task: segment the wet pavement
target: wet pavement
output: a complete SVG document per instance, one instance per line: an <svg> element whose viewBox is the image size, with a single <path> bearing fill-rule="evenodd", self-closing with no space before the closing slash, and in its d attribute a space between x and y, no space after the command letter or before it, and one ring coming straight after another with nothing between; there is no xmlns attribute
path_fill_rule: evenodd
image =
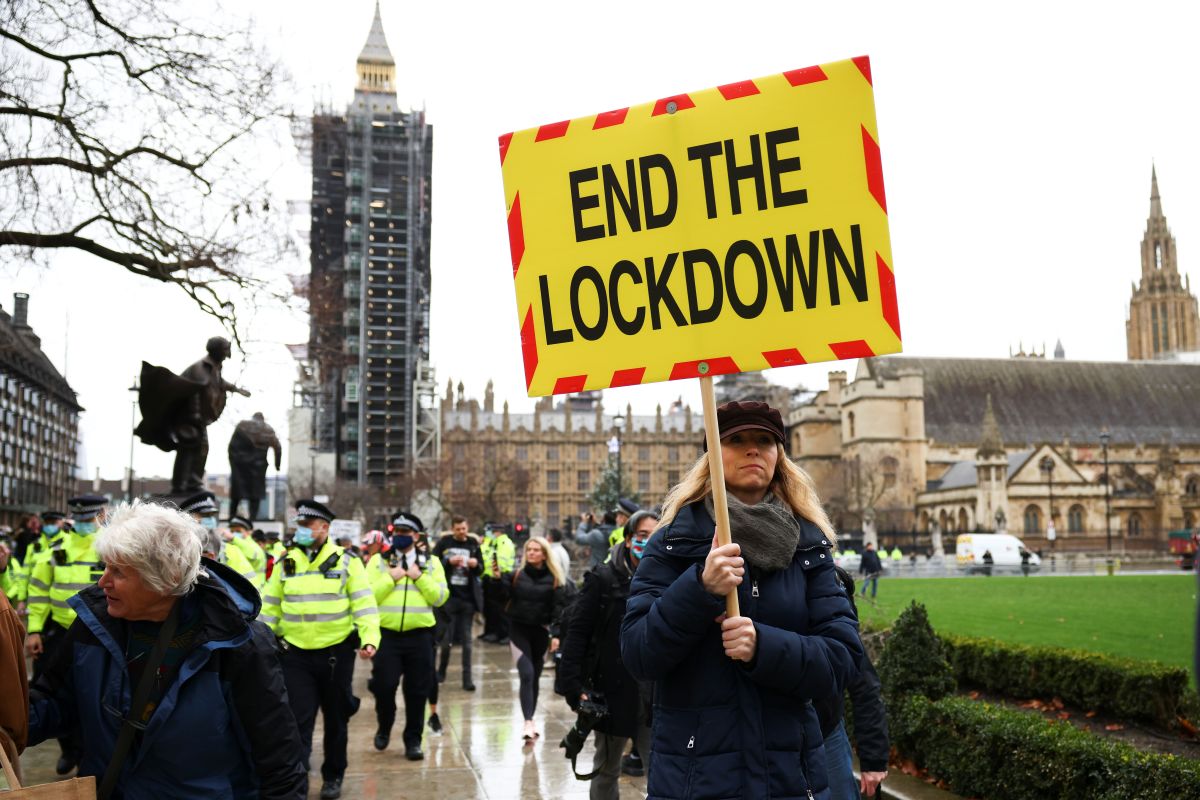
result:
<svg viewBox="0 0 1200 800"><path fill-rule="evenodd" d="M437 736L427 729L423 744L425 760L413 763L405 759L400 735L404 713L400 709L389 749L378 753L372 744L375 732L374 699L365 686L371 671L368 662L356 661L354 686L363 706L350 722L348 768L343 785L343 798L395 798L418 797L428 800L507 800L519 798L587 798L589 783L576 780L558 744L575 719L563 699L553 693L553 670L549 662L541 677L535 724L540 736L531 746L522 740L522 718L518 697L518 678L509 647L475 642L473 675L476 692L463 691L460 655L456 651L441 689L438 710L445 731ZM58 755L57 743L49 742L27 751L22 758L25 784L31 785L55 780L54 765ZM319 798L322 731L318 715L310 780L310 798ZM621 799L645 798L645 779L621 776ZM582 772L590 771L592 744L591 738L578 762Z"/></svg>

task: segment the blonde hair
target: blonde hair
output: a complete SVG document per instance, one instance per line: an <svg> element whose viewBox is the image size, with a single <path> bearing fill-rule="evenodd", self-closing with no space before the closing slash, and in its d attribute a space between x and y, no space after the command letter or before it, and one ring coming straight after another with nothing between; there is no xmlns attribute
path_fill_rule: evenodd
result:
<svg viewBox="0 0 1200 800"><path fill-rule="evenodd" d="M837 540L835 531L820 501L811 477L802 469L788 458L781 445L777 441L778 458L774 474L768 488L797 514L815 524L828 538L831 545L836 547ZM670 490L664 502L662 515L657 530L667 527L682 508L707 496L711 491L708 453L700 456L680 482Z"/></svg>
<svg viewBox="0 0 1200 800"><path fill-rule="evenodd" d="M554 557L549 541L543 537L537 536L533 536L528 539L524 546L523 551L528 548L530 544L536 544L541 548L545 558L545 564L553 576L555 589L565 585L565 577L562 573L556 558ZM514 574L514 585L518 575Z"/></svg>

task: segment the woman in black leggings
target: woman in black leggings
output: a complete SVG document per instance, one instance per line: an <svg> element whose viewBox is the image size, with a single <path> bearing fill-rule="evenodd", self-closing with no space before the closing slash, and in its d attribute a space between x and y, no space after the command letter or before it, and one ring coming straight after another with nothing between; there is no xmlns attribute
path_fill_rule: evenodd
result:
<svg viewBox="0 0 1200 800"><path fill-rule="evenodd" d="M524 720L523 738L530 743L539 736L534 726L533 717L536 707L539 680L548 646L552 654L557 648L559 640L550 633L556 626L565 600L564 579L554 558L550 557L551 550L548 542L540 537L531 537L524 547L524 565L517 572L505 575L501 583L508 597L506 611L510 624L510 645L520 679L520 698Z"/></svg>

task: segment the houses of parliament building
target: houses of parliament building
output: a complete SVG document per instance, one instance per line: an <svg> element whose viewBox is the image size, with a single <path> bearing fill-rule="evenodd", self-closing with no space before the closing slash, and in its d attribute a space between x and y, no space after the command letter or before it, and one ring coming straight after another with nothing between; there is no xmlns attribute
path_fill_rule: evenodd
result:
<svg viewBox="0 0 1200 800"><path fill-rule="evenodd" d="M1141 279L1133 285L1127 322L1127 362L1069 361L1060 343L1052 357L1021 354L1008 358L875 357L859 360L852 376L841 370L830 371L828 388L811 394L770 385L758 374L740 374L717 385L725 399L765 399L786 411L790 455L812 475L837 529L850 532L872 526L883 539L930 546L931 534L940 533L949 550L958 532L1007 530L1042 552L1166 550L1170 533L1195 527L1200 518L1200 364L1179 356L1197 350L1198 309L1188 278L1180 275L1175 246L1152 170L1149 214L1141 246ZM482 403L464 398L460 385L457 397L449 387L442 404L443 496L448 507L490 507L504 517L561 526L588 508L588 498L609 456L609 442L619 432L627 480L646 504L657 504L702 451L702 415L680 405L648 415L606 412L599 397L591 394L542 399L532 415L496 411L490 390Z"/></svg>

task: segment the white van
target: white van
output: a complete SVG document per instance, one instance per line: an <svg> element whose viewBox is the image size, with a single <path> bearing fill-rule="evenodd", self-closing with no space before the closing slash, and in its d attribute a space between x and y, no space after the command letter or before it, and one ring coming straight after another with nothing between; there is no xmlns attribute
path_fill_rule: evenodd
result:
<svg viewBox="0 0 1200 800"><path fill-rule="evenodd" d="M1028 550L1020 539L1010 534L967 533L958 535L956 543L956 557L958 569L971 572L980 571L986 566L983 557L984 553L990 551L993 562L993 568L999 571L1019 571L1022 563L1021 550ZM1030 550L1029 563L1032 570L1040 568L1040 558Z"/></svg>

